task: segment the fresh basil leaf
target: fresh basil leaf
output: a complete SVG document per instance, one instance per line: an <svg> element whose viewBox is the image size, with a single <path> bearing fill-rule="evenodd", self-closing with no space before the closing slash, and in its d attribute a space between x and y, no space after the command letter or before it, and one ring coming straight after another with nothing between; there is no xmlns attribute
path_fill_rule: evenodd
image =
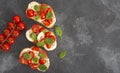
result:
<svg viewBox="0 0 120 73"><path fill-rule="evenodd" d="M45 58L45 54L41 52L42 53L39 53L40 58Z"/></svg>
<svg viewBox="0 0 120 73"><path fill-rule="evenodd" d="M46 44L43 42L38 42L36 45L40 47L42 47Z"/></svg>
<svg viewBox="0 0 120 73"><path fill-rule="evenodd" d="M53 17L53 13L52 12L48 12L46 16L46 19L49 19Z"/></svg>
<svg viewBox="0 0 120 73"><path fill-rule="evenodd" d="M50 38L46 38L45 41L46 44L52 44L53 42L54 41Z"/></svg>
<svg viewBox="0 0 120 73"><path fill-rule="evenodd" d="M42 70L46 71L47 69L48 68L44 65L40 65L37 67L41 70Z"/></svg>
<svg viewBox="0 0 120 73"><path fill-rule="evenodd" d="M36 20L40 19L40 17L41 16L37 15L35 17Z"/></svg>
<svg viewBox="0 0 120 73"><path fill-rule="evenodd" d="M26 53L23 55L25 59L30 60L32 56L30 54Z"/></svg>
<svg viewBox="0 0 120 73"><path fill-rule="evenodd" d="M46 33L48 31L44 30L43 29L43 33Z"/></svg>
<svg viewBox="0 0 120 73"><path fill-rule="evenodd" d="M33 58L32 62L33 60L33 63L37 63L38 62L38 58Z"/></svg>
<svg viewBox="0 0 120 73"><path fill-rule="evenodd" d="M47 6L45 6L41 7L45 10L47 9Z"/></svg>
<svg viewBox="0 0 120 73"><path fill-rule="evenodd" d="M56 35L58 35L62 40L62 31L61 27L57 26L54 28Z"/></svg>
<svg viewBox="0 0 120 73"><path fill-rule="evenodd" d="M67 51L63 51L59 53L59 57L60 59L64 58L67 54Z"/></svg>
<svg viewBox="0 0 120 73"><path fill-rule="evenodd" d="M33 32L30 36L33 40L37 40L37 35L34 33Z"/></svg>
<svg viewBox="0 0 120 73"><path fill-rule="evenodd" d="M40 6L39 5L35 5L34 8L36 11L40 11Z"/></svg>

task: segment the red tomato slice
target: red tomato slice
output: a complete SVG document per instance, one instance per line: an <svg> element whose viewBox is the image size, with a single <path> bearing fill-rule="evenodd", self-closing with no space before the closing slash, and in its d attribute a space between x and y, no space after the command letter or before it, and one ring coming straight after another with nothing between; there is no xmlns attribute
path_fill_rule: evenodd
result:
<svg viewBox="0 0 120 73"><path fill-rule="evenodd" d="M33 45L32 50L39 51L40 53L40 49L36 46L34 46Z"/></svg>
<svg viewBox="0 0 120 73"><path fill-rule="evenodd" d="M37 64L33 64L33 63L29 65L33 70L37 69L39 65Z"/></svg>
<svg viewBox="0 0 120 73"><path fill-rule="evenodd" d="M51 44L46 44L46 46L49 50L51 48Z"/></svg>
<svg viewBox="0 0 120 73"><path fill-rule="evenodd" d="M38 24L34 24L31 28L33 32L38 33L39 33L40 27Z"/></svg>
<svg viewBox="0 0 120 73"><path fill-rule="evenodd" d="M41 32L46 29L43 27L41 27L39 31L40 32Z"/></svg>
<svg viewBox="0 0 120 73"><path fill-rule="evenodd" d="M50 24L48 20L44 20L43 23L45 26L49 26Z"/></svg>
<svg viewBox="0 0 120 73"><path fill-rule="evenodd" d="M40 58L39 63L43 65L44 64L46 63L46 60L42 59L41 60Z"/></svg>
<svg viewBox="0 0 120 73"><path fill-rule="evenodd" d="M22 64L27 64L27 62L22 55L19 59L19 62Z"/></svg>
<svg viewBox="0 0 120 73"><path fill-rule="evenodd" d="M45 37L49 37L51 34L51 32L46 32L45 35Z"/></svg>
<svg viewBox="0 0 120 73"><path fill-rule="evenodd" d="M32 60L27 60L27 64L30 65L32 62Z"/></svg>

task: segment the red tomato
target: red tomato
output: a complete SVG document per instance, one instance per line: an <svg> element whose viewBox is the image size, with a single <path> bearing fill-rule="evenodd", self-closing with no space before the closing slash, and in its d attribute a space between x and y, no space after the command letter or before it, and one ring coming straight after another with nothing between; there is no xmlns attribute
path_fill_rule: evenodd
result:
<svg viewBox="0 0 120 73"><path fill-rule="evenodd" d="M0 34L0 43L4 41L5 40L5 36L2 34Z"/></svg>
<svg viewBox="0 0 120 73"><path fill-rule="evenodd" d="M41 13L40 15L41 19L45 19L46 18L46 14L45 13Z"/></svg>
<svg viewBox="0 0 120 73"><path fill-rule="evenodd" d="M51 32L46 32L45 35L45 37L49 37L51 34Z"/></svg>
<svg viewBox="0 0 120 73"><path fill-rule="evenodd" d="M11 37L8 37L7 42L10 44L14 44L15 42L15 38L13 36L9 36Z"/></svg>
<svg viewBox="0 0 120 73"><path fill-rule="evenodd" d="M10 29L7 28L3 30L3 34L6 36L10 35L10 31L11 33Z"/></svg>
<svg viewBox="0 0 120 73"><path fill-rule="evenodd" d="M14 17L13 15L13 20L16 24L17 23L21 21L21 17L19 15L15 15Z"/></svg>
<svg viewBox="0 0 120 73"><path fill-rule="evenodd" d="M10 49L10 44L6 42L2 45L3 51L8 52Z"/></svg>
<svg viewBox="0 0 120 73"><path fill-rule="evenodd" d="M23 56L21 56L20 58L19 56L19 61L21 64L25 64L25 61Z"/></svg>
<svg viewBox="0 0 120 73"><path fill-rule="evenodd" d="M23 30L26 28L26 24L24 22L20 22L17 24L17 28L22 31Z"/></svg>
<svg viewBox="0 0 120 73"><path fill-rule="evenodd" d="M46 63L46 60L42 59L41 60L40 58L39 63L43 65L44 64Z"/></svg>
<svg viewBox="0 0 120 73"><path fill-rule="evenodd" d="M32 60L27 60L27 64L30 65L32 62Z"/></svg>
<svg viewBox="0 0 120 73"><path fill-rule="evenodd" d="M15 24L12 22L8 22L8 28L13 29L15 29Z"/></svg>
<svg viewBox="0 0 120 73"><path fill-rule="evenodd" d="M28 17L33 17L35 15L35 11L31 9L28 9L26 13Z"/></svg>
<svg viewBox="0 0 120 73"><path fill-rule="evenodd" d="M46 44L46 46L49 50L51 48L51 44Z"/></svg>
<svg viewBox="0 0 120 73"><path fill-rule="evenodd" d="M40 27L38 24L34 24L31 28L33 32L38 33L39 33Z"/></svg>
<svg viewBox="0 0 120 73"><path fill-rule="evenodd" d="M32 56L31 59L34 57L34 52L32 51L27 52Z"/></svg>
<svg viewBox="0 0 120 73"><path fill-rule="evenodd" d="M49 26L50 24L48 20L44 20L42 23L46 26Z"/></svg>
<svg viewBox="0 0 120 73"><path fill-rule="evenodd" d="M38 68L38 64L30 64L29 66L34 70Z"/></svg>
<svg viewBox="0 0 120 73"><path fill-rule="evenodd" d="M46 29L43 27L42 26L39 30L39 32L41 32Z"/></svg>
<svg viewBox="0 0 120 73"><path fill-rule="evenodd" d="M21 34L20 33L16 28L12 33L12 36L17 37Z"/></svg>
<svg viewBox="0 0 120 73"><path fill-rule="evenodd" d="M37 47L35 46L34 46L33 45L32 50L39 51L41 50Z"/></svg>

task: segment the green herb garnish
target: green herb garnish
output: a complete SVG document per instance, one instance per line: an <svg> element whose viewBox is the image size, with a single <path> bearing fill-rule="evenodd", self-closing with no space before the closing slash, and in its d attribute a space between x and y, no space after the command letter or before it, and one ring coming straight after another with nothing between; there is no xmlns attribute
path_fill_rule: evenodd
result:
<svg viewBox="0 0 120 73"><path fill-rule="evenodd" d="M46 10L47 6L45 6L41 7L45 10Z"/></svg>
<svg viewBox="0 0 120 73"><path fill-rule="evenodd" d="M46 57L44 53L40 52L39 54L40 58L45 58Z"/></svg>
<svg viewBox="0 0 120 73"><path fill-rule="evenodd" d="M46 19L49 19L53 17L53 13L52 12L48 12L46 16Z"/></svg>
<svg viewBox="0 0 120 73"><path fill-rule="evenodd" d="M56 35L58 35L62 40L62 29L58 26L56 26L54 30L55 30Z"/></svg>
<svg viewBox="0 0 120 73"><path fill-rule="evenodd" d="M45 41L46 44L52 44L53 42L54 41L50 38L46 38Z"/></svg>
<svg viewBox="0 0 120 73"><path fill-rule="evenodd" d="M33 40L37 40L37 35L34 33L33 32L30 36Z"/></svg>
<svg viewBox="0 0 120 73"><path fill-rule="evenodd" d="M33 61L35 63L39 62L38 61L38 58L33 58L32 62Z"/></svg>
<svg viewBox="0 0 120 73"><path fill-rule="evenodd" d="M42 47L46 44L43 42L38 42L36 45L40 47Z"/></svg>
<svg viewBox="0 0 120 73"><path fill-rule="evenodd" d="M46 30L43 30L43 33L46 33Z"/></svg>
<svg viewBox="0 0 120 73"><path fill-rule="evenodd" d="M39 5L35 5L34 8L36 11L40 11L40 6Z"/></svg>
<svg viewBox="0 0 120 73"><path fill-rule="evenodd" d="M40 19L40 17L41 16L37 15L35 17L36 20Z"/></svg>
<svg viewBox="0 0 120 73"><path fill-rule="evenodd" d="M40 65L37 67L41 70L42 70L46 71L47 69L48 68L44 65Z"/></svg>
<svg viewBox="0 0 120 73"><path fill-rule="evenodd" d="M30 60L32 57L30 54L26 53L23 55L25 59Z"/></svg>
<svg viewBox="0 0 120 73"><path fill-rule="evenodd" d="M63 51L59 53L59 58L61 59L65 57L67 53L67 51Z"/></svg>

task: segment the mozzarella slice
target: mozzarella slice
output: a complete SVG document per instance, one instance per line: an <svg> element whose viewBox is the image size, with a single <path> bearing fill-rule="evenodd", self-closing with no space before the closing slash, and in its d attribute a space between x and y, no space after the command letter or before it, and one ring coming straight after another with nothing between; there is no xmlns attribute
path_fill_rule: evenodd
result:
<svg viewBox="0 0 120 73"><path fill-rule="evenodd" d="M33 32L30 28L29 31L28 29L26 33L26 37L30 42L34 42L34 40L30 37Z"/></svg>
<svg viewBox="0 0 120 73"><path fill-rule="evenodd" d="M35 12L34 6L36 5L40 6L42 4L37 3L39 2L33 1L28 4L28 9L33 9Z"/></svg>
<svg viewBox="0 0 120 73"><path fill-rule="evenodd" d="M45 34L42 32L40 32L37 37L38 42L39 41L45 37Z"/></svg>

